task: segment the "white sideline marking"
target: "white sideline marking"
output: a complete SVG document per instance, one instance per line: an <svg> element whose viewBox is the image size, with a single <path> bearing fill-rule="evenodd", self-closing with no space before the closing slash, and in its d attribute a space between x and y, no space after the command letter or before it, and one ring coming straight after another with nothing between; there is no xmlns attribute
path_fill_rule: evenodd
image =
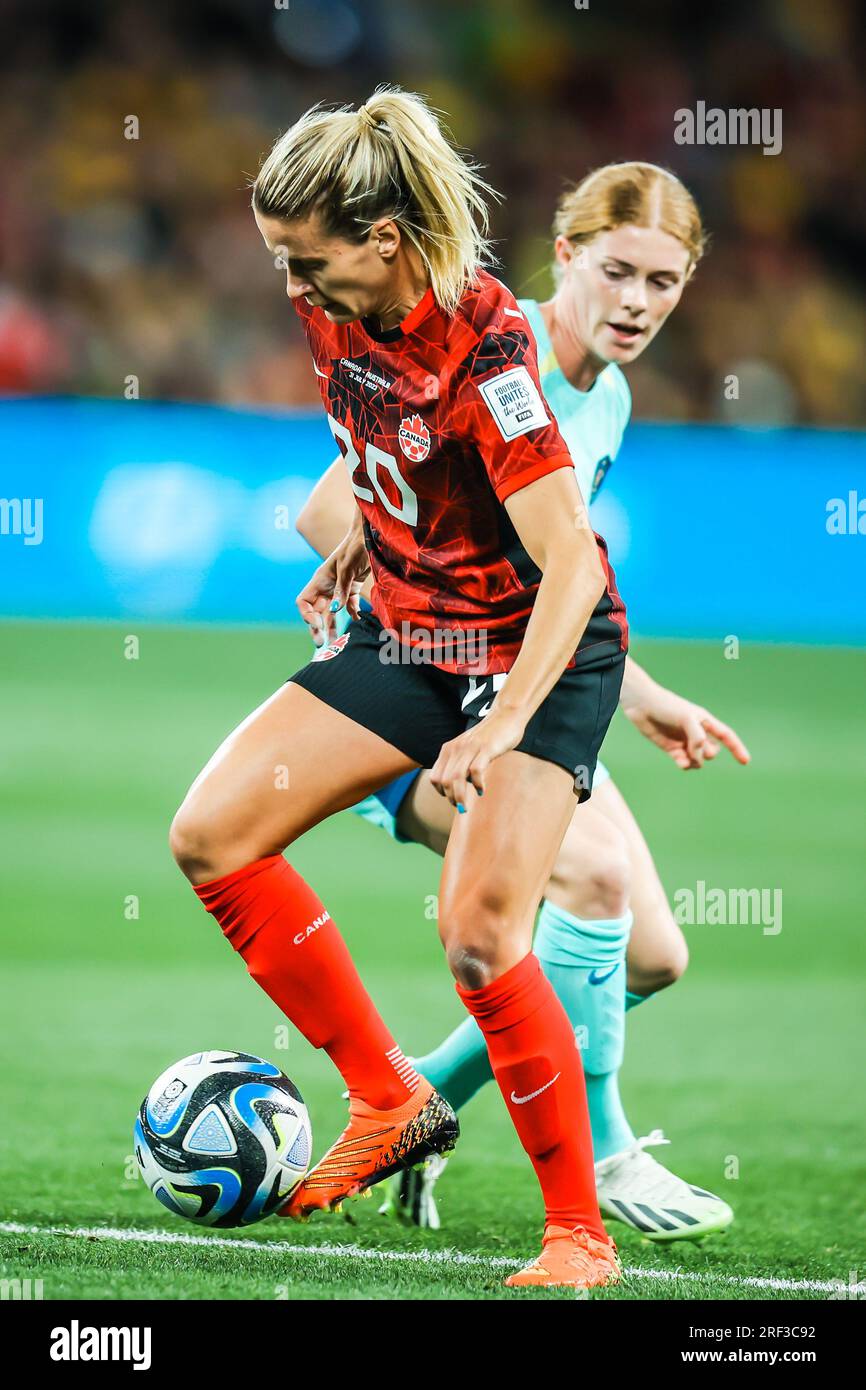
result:
<svg viewBox="0 0 866 1390"><path fill-rule="evenodd" d="M459 1265L490 1268L517 1269L526 1261L502 1256L485 1256L449 1250L392 1251L347 1244L296 1245L280 1240L262 1241L253 1239L198 1235L147 1229L99 1227L70 1227L0 1222L0 1234L56 1236L79 1239L221 1248L232 1248L278 1255L314 1259L318 1257L354 1258L375 1261L429 1265ZM706 1272L648 1269L637 1266L623 1269L626 1276L669 1281L698 1282L705 1280L736 1287L811 1292L844 1293L852 1297L866 1294L866 1282L853 1284L837 1280L792 1280L778 1277L732 1276Z"/></svg>

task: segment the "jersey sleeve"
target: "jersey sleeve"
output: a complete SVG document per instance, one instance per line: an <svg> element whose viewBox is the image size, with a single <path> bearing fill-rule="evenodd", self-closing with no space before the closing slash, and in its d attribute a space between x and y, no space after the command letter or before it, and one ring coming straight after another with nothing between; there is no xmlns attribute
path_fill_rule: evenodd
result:
<svg viewBox="0 0 866 1390"><path fill-rule="evenodd" d="M453 428L463 441L471 442L480 454L495 492L500 502L543 476L565 466L574 467L571 457L542 392L535 353L527 333L519 327L487 333L462 363L455 381L455 402Z"/></svg>

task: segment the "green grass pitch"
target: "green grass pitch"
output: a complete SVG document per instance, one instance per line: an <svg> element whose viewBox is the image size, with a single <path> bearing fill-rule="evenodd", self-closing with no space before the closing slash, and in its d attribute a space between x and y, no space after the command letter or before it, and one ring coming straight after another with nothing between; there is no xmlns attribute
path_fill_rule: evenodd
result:
<svg viewBox="0 0 866 1390"><path fill-rule="evenodd" d="M0 804L3 1030L0 1246L1 1278L41 1279L45 1298L442 1299L524 1297L501 1287L510 1262L535 1253L540 1235L541 1199L497 1092L491 1087L463 1113L463 1138L440 1187L443 1230L417 1233L377 1217L375 1201L352 1204L354 1224L333 1216L299 1227L275 1219L222 1240L167 1214L133 1173L130 1132L137 1105L153 1078L174 1059L205 1047L242 1048L271 1057L299 1083L311 1108L317 1154L333 1139L344 1115L337 1073L296 1034L281 1048L280 1018L198 905L169 856L165 832L190 780L226 732L305 658L304 635L271 629L171 628L8 623L0 627L0 714L4 731ZM604 754L648 833L669 891L695 885L783 890L783 928L777 936L745 925L687 927L692 966L677 987L630 1015L622 1091L636 1132L663 1126L673 1144L656 1154L688 1179L721 1192L736 1207L736 1224L722 1238L661 1248L614 1226L631 1277L605 1299L826 1298L866 1274L862 1113L863 741L864 652L742 645L738 660L727 660L718 644L634 642L634 651L657 677L702 701L738 727L754 753L748 770L724 760L698 774L683 775L618 717ZM291 855L341 924L376 1001L407 1052L427 1049L462 1016L429 913L439 863L421 849L398 847L347 812L309 835ZM139 660L124 659L124 638L131 629L141 638ZM124 910L131 894L139 900L137 919Z"/></svg>

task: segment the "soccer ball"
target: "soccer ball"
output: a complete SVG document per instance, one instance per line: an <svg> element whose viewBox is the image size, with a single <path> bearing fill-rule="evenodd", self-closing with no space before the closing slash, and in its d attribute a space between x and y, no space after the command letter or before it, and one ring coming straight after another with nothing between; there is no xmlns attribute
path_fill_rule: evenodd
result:
<svg viewBox="0 0 866 1390"><path fill-rule="evenodd" d="M269 1215L285 1203L308 1169L312 1145L311 1127L306 1106L297 1088L275 1065L254 1055L233 1051L208 1051L188 1056L167 1069L157 1078L141 1105L134 1129L134 1152L142 1174L154 1195L169 1211L203 1225L226 1228L252 1224Z"/></svg>

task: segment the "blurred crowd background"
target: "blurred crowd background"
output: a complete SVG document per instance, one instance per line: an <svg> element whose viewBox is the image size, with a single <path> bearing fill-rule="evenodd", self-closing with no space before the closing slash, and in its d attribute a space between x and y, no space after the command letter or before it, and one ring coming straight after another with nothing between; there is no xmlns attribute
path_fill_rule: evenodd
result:
<svg viewBox="0 0 866 1390"><path fill-rule="evenodd" d="M285 406L318 405L318 393L281 276L265 252L250 216L248 182L276 135L314 101L358 103L381 81L424 92L446 113L456 138L479 158L505 199L493 216L503 276L516 293L544 298L550 290L550 221L563 184L612 159L646 159L671 167L696 193L712 236L712 249L662 336L630 374L637 416L653 419L853 425L866 423L866 179L866 93L861 0L729 0L697 5L693 0L592 0L585 10L568 0L190 0L131 0L2 0L0 59L0 392L121 396L126 375L138 376L142 398ZM775 158L754 147L676 145L674 112L703 100L709 106L782 108L784 148ZM725 377L739 376L739 400L725 400ZM138 119L138 139L124 138L130 115Z"/></svg>

